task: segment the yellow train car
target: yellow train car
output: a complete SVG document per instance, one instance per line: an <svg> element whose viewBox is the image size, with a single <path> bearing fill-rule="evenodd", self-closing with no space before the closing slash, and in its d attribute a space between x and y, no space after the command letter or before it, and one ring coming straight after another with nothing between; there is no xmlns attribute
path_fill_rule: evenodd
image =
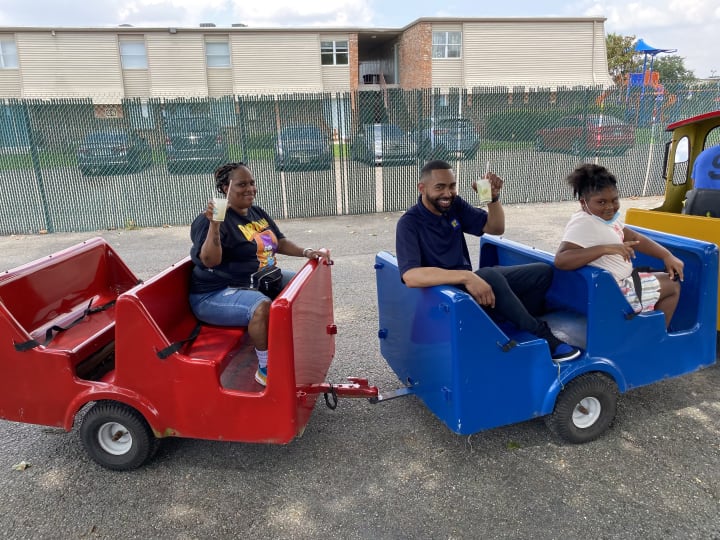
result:
<svg viewBox="0 0 720 540"><path fill-rule="evenodd" d="M711 242L720 246L720 189L705 195L710 195L702 205L696 204L700 199L695 196L699 193L711 190L696 190L695 182L692 176L695 162L701 152L707 148L720 145L720 110L681 120L669 125L666 130L672 132L672 140L666 144L663 176L666 180L665 197L663 203L660 207L650 210L632 208L627 210L625 223L647 228ZM720 330L720 303L718 309L718 330ZM720 176L720 162L716 170Z"/></svg>

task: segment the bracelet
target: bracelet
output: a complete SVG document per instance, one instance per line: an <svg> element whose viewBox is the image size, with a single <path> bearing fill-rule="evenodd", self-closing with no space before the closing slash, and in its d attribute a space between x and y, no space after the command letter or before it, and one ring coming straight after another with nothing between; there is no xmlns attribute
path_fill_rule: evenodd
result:
<svg viewBox="0 0 720 540"><path fill-rule="evenodd" d="M310 253L314 250L311 248L305 248L302 253L302 256L306 258L308 257L308 253Z"/></svg>
<svg viewBox="0 0 720 540"><path fill-rule="evenodd" d="M493 195L490 202L493 203L498 202L499 200L499 195L495 195L494 197Z"/></svg>

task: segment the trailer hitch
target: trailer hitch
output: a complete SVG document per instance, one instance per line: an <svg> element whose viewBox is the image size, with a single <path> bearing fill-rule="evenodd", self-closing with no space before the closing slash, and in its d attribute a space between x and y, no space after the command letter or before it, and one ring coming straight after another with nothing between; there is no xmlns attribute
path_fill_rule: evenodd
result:
<svg viewBox="0 0 720 540"><path fill-rule="evenodd" d="M311 394L323 394L325 400L326 406L332 410L336 409L338 401L338 397L359 398L366 398L369 402L373 404L414 394L415 392L415 385L412 381L408 380L408 386L404 386L381 394L377 387L369 385L368 379L357 377L348 377L349 383L341 384L333 384L327 383L304 385L297 386L297 394L299 398Z"/></svg>
<svg viewBox="0 0 720 540"><path fill-rule="evenodd" d="M332 411L337 407L338 397L359 398L365 398L371 401L377 398L379 394L377 387L369 385L368 379L357 377L348 377L348 383L338 384L325 383L304 385L297 386L297 393L298 397L305 395L323 393L326 404Z"/></svg>

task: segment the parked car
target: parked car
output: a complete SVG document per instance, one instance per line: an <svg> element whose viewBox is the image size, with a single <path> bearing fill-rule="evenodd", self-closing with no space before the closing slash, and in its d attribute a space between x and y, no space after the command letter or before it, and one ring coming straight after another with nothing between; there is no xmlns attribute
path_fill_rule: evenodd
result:
<svg viewBox="0 0 720 540"><path fill-rule="evenodd" d="M538 131L536 142L536 149L540 151L547 150L570 153L574 155L591 155L598 154L621 155L627 152L635 143L635 131L633 126L615 117L601 114L588 114L563 117L549 126Z"/></svg>
<svg viewBox="0 0 720 540"><path fill-rule="evenodd" d="M422 120L413 135L418 147L419 157L423 159L439 158L446 159L456 158L461 159L471 159L476 155L480 145L480 136L471 120L463 118L428 118Z"/></svg>
<svg viewBox="0 0 720 540"><path fill-rule="evenodd" d="M351 144L351 159L375 165L380 165L392 163L413 163L416 158L417 148L412 135L405 132L399 126L392 124L378 124L364 124Z"/></svg>
<svg viewBox="0 0 720 540"><path fill-rule="evenodd" d="M316 126L310 125L290 125L282 128L279 133L275 151L275 170L304 169L331 169L333 160L333 147L329 137L325 132Z"/></svg>
<svg viewBox="0 0 720 540"><path fill-rule="evenodd" d="M187 172L211 172L220 165L228 161L228 147L222 130L216 121L207 117L177 117L168 119L165 124L167 169L170 174L179 174Z"/></svg>
<svg viewBox="0 0 720 540"><path fill-rule="evenodd" d="M97 173L125 173L141 171L152 165L152 150L147 140L135 133L130 133L123 130L99 130L87 133L77 151L77 164L82 174L86 176Z"/></svg>

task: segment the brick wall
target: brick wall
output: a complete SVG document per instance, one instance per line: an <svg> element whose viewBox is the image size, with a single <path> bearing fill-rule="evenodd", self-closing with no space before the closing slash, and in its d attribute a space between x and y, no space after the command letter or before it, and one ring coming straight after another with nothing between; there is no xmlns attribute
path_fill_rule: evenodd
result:
<svg viewBox="0 0 720 540"><path fill-rule="evenodd" d="M349 55L350 88L352 92L358 90L359 78L359 63L358 40L358 35L356 34L350 34L348 39Z"/></svg>
<svg viewBox="0 0 720 540"><path fill-rule="evenodd" d="M432 86L432 24L427 22L421 22L407 29L400 38L399 55L400 86L404 89L429 88Z"/></svg>

